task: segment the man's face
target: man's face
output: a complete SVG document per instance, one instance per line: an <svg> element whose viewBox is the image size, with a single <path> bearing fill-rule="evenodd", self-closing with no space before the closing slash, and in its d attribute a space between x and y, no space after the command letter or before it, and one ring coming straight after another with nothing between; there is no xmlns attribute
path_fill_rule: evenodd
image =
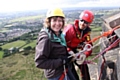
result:
<svg viewBox="0 0 120 80"><path fill-rule="evenodd" d="M84 20L81 20L80 18L79 23L79 28L83 30L87 28L89 25L90 27L90 23Z"/></svg>

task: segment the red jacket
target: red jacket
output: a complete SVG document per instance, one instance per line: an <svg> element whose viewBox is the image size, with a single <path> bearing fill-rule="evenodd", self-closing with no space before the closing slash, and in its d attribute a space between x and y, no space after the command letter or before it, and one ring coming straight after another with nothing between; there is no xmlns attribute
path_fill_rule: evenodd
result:
<svg viewBox="0 0 120 80"><path fill-rule="evenodd" d="M88 26L85 30L81 30L77 27L79 27L78 24L79 24L79 20L75 20L75 23L74 24L70 24L66 26L63 30L63 34L65 35L66 43L67 43L68 51L75 49L83 49L83 46L80 46L82 43L87 42L91 40L90 35L91 30ZM88 57L92 52L92 50L90 51L85 52L86 56ZM92 43L91 44L92 46Z"/></svg>

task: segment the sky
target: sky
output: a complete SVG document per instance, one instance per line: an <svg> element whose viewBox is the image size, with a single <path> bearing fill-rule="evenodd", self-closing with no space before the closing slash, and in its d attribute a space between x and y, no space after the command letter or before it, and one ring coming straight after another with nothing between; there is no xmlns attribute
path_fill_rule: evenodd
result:
<svg viewBox="0 0 120 80"><path fill-rule="evenodd" d="M33 10L50 9L48 8L58 7L62 8L67 7L108 7L115 6L120 7L120 0L0 0L0 12L9 12L18 11Z"/></svg>

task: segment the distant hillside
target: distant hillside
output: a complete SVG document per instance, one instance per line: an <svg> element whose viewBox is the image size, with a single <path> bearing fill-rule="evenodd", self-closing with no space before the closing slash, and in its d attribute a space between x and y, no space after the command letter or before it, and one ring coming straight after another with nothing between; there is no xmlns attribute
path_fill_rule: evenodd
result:
<svg viewBox="0 0 120 80"><path fill-rule="evenodd" d="M0 80L45 80L43 70L41 70L35 67L34 58L34 56L35 52L33 51L32 50L28 56L21 55L24 53L22 53L16 54L9 57L3 58L5 59L0 59Z"/></svg>
<svg viewBox="0 0 120 80"><path fill-rule="evenodd" d="M87 10L85 9L90 10L106 10L119 9L120 7L70 7L66 8L63 8L64 11L75 10Z"/></svg>

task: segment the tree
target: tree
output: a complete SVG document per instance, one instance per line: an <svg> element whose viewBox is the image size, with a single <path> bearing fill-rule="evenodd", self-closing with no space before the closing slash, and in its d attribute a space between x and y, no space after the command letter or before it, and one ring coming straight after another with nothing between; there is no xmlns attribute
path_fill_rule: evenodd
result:
<svg viewBox="0 0 120 80"><path fill-rule="evenodd" d="M2 51L2 47L0 47L0 51Z"/></svg>

